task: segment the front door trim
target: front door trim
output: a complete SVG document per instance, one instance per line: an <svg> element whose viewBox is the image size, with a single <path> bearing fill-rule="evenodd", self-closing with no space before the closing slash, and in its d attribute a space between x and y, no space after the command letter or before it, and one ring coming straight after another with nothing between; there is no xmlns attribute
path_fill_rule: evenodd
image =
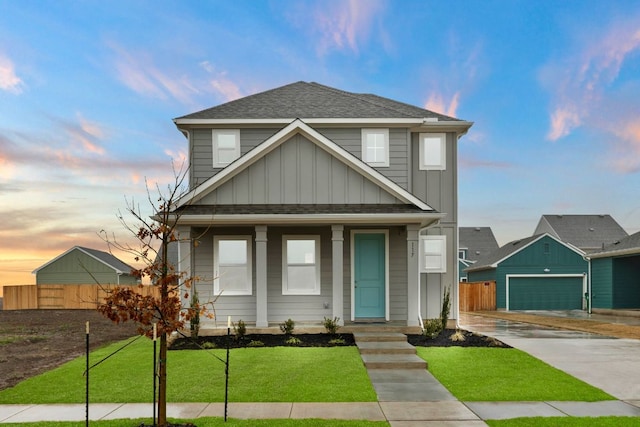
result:
<svg viewBox="0 0 640 427"><path fill-rule="evenodd" d="M384 234L385 238L385 318L386 322L390 320L389 313L389 229L352 229L350 235L350 254L351 262L350 260L351 277L350 281L351 291L351 321L356 321L355 314L355 234Z"/></svg>

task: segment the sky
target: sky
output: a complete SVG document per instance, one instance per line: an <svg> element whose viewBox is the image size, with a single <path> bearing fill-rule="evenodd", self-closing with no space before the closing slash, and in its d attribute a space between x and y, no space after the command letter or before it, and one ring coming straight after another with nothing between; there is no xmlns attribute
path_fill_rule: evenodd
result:
<svg viewBox="0 0 640 427"><path fill-rule="evenodd" d="M0 284L35 284L33 270L75 245L108 250L99 233L102 229L125 242L130 237L117 218L119 210L126 215L127 200L147 207L146 185L164 187L173 181L173 166L186 157L187 142L171 119L295 81L311 81L353 92L375 94L474 122L472 129L459 140L459 225L491 227L500 245L532 234L542 214L610 214L629 234L640 231L640 3L636 0L492 1L364 0L329 1L245 0L223 1L24 1L0 0ZM126 254L115 254L131 264Z"/></svg>

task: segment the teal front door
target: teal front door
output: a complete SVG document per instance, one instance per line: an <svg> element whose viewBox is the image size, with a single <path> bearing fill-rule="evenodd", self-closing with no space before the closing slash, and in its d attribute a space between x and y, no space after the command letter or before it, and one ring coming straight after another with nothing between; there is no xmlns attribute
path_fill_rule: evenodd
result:
<svg viewBox="0 0 640 427"><path fill-rule="evenodd" d="M386 280L385 253L385 234L379 233L355 233L354 238L354 314L355 319L372 318L385 318L385 284Z"/></svg>

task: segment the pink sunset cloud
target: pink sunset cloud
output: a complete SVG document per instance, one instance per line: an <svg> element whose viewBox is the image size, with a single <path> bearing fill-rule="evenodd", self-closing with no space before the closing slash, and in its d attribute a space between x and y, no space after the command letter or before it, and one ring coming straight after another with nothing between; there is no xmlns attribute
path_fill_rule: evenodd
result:
<svg viewBox="0 0 640 427"><path fill-rule="evenodd" d="M438 92L432 92L429 97L424 107L425 109L443 114L451 117L455 117L457 109L459 104L460 92L458 91L452 95L446 99L445 99L444 95Z"/></svg>
<svg viewBox="0 0 640 427"><path fill-rule="evenodd" d="M20 77L16 73L15 66L13 62L6 56L0 53L0 89L11 93L18 94L22 93L24 85L24 83Z"/></svg>
<svg viewBox="0 0 640 427"><path fill-rule="evenodd" d="M208 61L204 61L199 64L207 73L211 75L209 82L210 87L223 98L226 102L241 98L245 95L237 84L228 77L228 73L224 71L219 71Z"/></svg>
<svg viewBox="0 0 640 427"><path fill-rule="evenodd" d="M636 16L613 22L601 32L595 32L585 39L583 43L557 63L550 63L542 70L541 77L542 82L551 91L553 99L550 114L550 128L547 134L548 139L554 141L568 135L575 129L585 124L592 115L600 114L603 99L609 96L610 85L617 80L621 69L630 55L640 50L640 27Z"/></svg>

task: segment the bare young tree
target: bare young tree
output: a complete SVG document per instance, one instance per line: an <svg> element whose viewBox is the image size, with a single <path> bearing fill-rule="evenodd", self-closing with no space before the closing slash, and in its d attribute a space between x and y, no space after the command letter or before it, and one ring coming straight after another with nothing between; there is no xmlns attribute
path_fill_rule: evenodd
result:
<svg viewBox="0 0 640 427"><path fill-rule="evenodd" d="M145 215L133 199L127 200L126 212L133 218L134 226L119 212L118 217L125 229L135 237L135 244L122 243L113 236L101 231L102 236L110 248L129 253L141 267L131 272L141 281L146 279L159 290L156 296L124 287L117 287L107 290L107 298L98 306L98 311L116 323L132 321L138 325L138 332L149 337L153 337L153 327L155 323L160 344L158 366L158 398L157 403L158 425L162 427L167 425L167 339L172 333L180 330L193 318L202 314L209 315L207 304L193 303L188 307L182 307L181 296L188 300L196 278L178 270L169 258L169 246L181 242L177 229L179 215L174 211L175 205L186 192L183 185L187 174L186 169L174 174L175 180L164 191L156 184L157 197L153 197L147 182L147 198L152 210L151 215Z"/></svg>

